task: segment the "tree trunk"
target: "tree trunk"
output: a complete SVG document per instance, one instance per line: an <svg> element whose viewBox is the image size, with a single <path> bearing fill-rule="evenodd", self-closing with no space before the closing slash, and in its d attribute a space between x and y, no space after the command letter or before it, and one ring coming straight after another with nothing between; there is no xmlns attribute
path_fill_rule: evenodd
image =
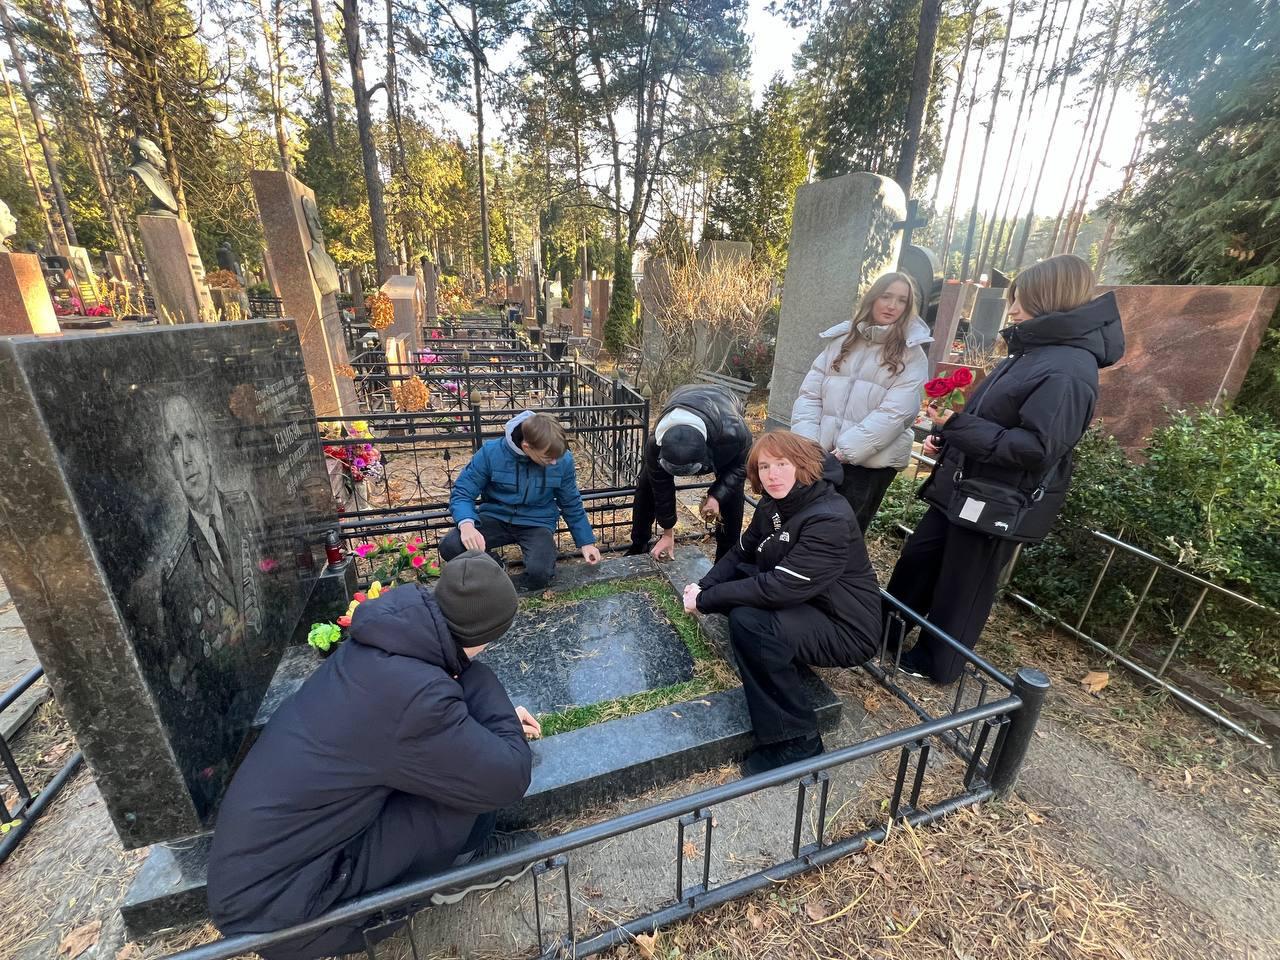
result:
<svg viewBox="0 0 1280 960"><path fill-rule="evenodd" d="M1013 20L1016 7L1016 0L1011 0L1008 18L1005 25L1006 35L1003 42L996 83L994 90L978 171L978 175L961 265L960 276L961 281L967 279L970 255L973 250L978 213L978 203L986 167L986 161L1000 99L1011 36Z"/></svg>
<svg viewBox="0 0 1280 960"><path fill-rule="evenodd" d="M479 184L483 272L486 296L492 285L492 268L490 242L484 130L484 117L480 38L476 4L470 5L474 92L477 136L477 165Z"/></svg>
<svg viewBox="0 0 1280 960"><path fill-rule="evenodd" d="M332 82L326 52L326 42L323 17L320 0L311 0L311 8L316 56L320 76L327 137L333 151L337 151L337 121Z"/></svg>
<svg viewBox="0 0 1280 960"><path fill-rule="evenodd" d="M965 70L971 49L976 19L976 2L968 8L969 25L966 32L963 50L959 61L954 93L945 132L942 154L944 164L949 150L958 105L961 98ZM939 170L930 204L931 209L936 211L942 178Z"/></svg>
<svg viewBox="0 0 1280 960"><path fill-rule="evenodd" d="M969 102L965 115L965 122L963 131L960 156L945 228L942 249L942 262L945 275L949 261L949 252L963 171L967 153L970 128L977 101L977 88L982 71L984 50L979 48L977 61L973 71L973 77Z"/></svg>
<svg viewBox="0 0 1280 960"><path fill-rule="evenodd" d="M1038 116L1038 105L1042 101L1039 92L1039 78L1045 67L1051 63L1056 65L1074 0L1066 0L1063 22L1058 29L1053 51L1050 57L1047 43L1035 84L1036 92L1032 97L1030 117ZM1021 217L1022 207L1031 184L1032 165L1028 164L1027 175L1012 211L1012 223L998 255L999 261L998 268L1002 270L1006 269L1018 223ZM1029 122L1024 126L1019 139L1018 153L1020 157L1027 141L1028 130L1033 124ZM1058 0L1055 0L1055 10L1051 20L1051 34L1056 15L1056 8ZM1046 85L1044 103L1048 101L1049 89Z"/></svg>
<svg viewBox="0 0 1280 960"><path fill-rule="evenodd" d="M2 56L0 56L0 71L15 127L24 168L32 188L35 201L45 225L46 233L46 248L51 254L58 239L29 150L15 95L4 65Z"/></svg>
<svg viewBox="0 0 1280 960"><path fill-rule="evenodd" d="M989 265L993 269L1002 269L1008 246L1012 238L1013 228L1019 216L1019 207L1025 196L1027 184L1023 183L1023 190L1019 197L1018 206L1013 206L1013 197L1019 178L1020 163L1013 163L1013 175L1009 183L1009 190L1000 209L998 220L998 232L991 247ZM1061 0L1054 0L1052 11L1049 15L1049 29L1030 89L1032 91L1027 115L1024 120L1020 106L1018 121L1019 128L1016 149L1012 149L1011 156L1021 157L1026 144L1028 131L1036 114L1036 104L1039 99L1040 79L1049 60L1049 42L1054 36L1057 13ZM1065 31L1066 19L1065 14L1062 29L1058 33L1058 47ZM1058 51L1056 47L1053 54L1055 59ZM1011 206L1013 223L1010 223Z"/></svg>
<svg viewBox="0 0 1280 960"><path fill-rule="evenodd" d="M279 38L281 14L280 0L272 0L272 15L267 14L266 0L259 0L258 9L263 30L268 59L272 120L280 162L280 169L287 173L292 172L288 151L288 139L284 124L284 111L282 101L282 78L283 68Z"/></svg>
<svg viewBox="0 0 1280 960"><path fill-rule="evenodd" d="M65 0L57 0L62 32L76 71L76 77L85 123L85 131L90 148L88 154L107 215L121 252L131 263L138 276L140 259L137 255L128 225L119 205L117 190L118 186L104 136L94 107L95 99L88 82L83 56L76 36ZM51 23L55 22L54 11L46 5L46 12Z"/></svg>
<svg viewBox="0 0 1280 960"><path fill-rule="evenodd" d="M1113 57L1125 0L1121 0L1112 22L1106 54L1097 74L1088 112L1062 202L1054 227L1050 248L1052 255L1061 252L1059 246L1060 237L1064 242L1061 249L1065 249L1065 232L1063 228L1069 202L1074 208L1074 200L1077 169L1083 181L1084 163L1092 149L1094 139L1098 130L1101 105Z"/></svg>
<svg viewBox="0 0 1280 960"><path fill-rule="evenodd" d="M975 269L975 274L980 276L986 266L992 243L997 231L1003 236L1005 213L1001 209L1007 181L1014 153L1015 137L1011 136L996 197L996 203L993 213L997 214L992 224L985 233L985 236ZM1032 69L1039 49L1044 22L1049 8L1049 0L1043 0L1040 16L1034 37L1032 50L1026 65L1026 74L1015 117L1015 130L1023 127L1023 113L1032 83Z"/></svg>
<svg viewBox="0 0 1280 960"><path fill-rule="evenodd" d="M1062 113L1062 107L1070 74L1064 67L1057 102L1051 117L1050 129L1045 140L1045 148L1031 195L1022 234L1018 242L1017 249L1014 259L1014 270L1021 266L1034 221L1035 207L1046 166L1045 159L1049 151L1055 147L1053 140L1058 120ZM1082 0L1074 34L1065 59L1066 64L1071 63L1075 50L1078 45L1084 17L1088 7L1088 0Z"/></svg>
<svg viewBox="0 0 1280 960"><path fill-rule="evenodd" d="M606 120L612 157L612 176L614 191L613 239L616 247L622 243L622 209L621 204L622 172L621 153L614 111L615 107L607 92L607 81L602 59L595 41L594 35L588 26L588 43L592 52L592 59L600 86L600 93Z"/></svg>
<svg viewBox="0 0 1280 960"><path fill-rule="evenodd" d="M68 245L79 245L70 208L63 187L60 169L25 67L25 63L18 45L15 27L4 0L0 0L0 23L4 28L16 72L31 114L35 131L45 159L55 203L59 213Z"/></svg>
<svg viewBox="0 0 1280 960"><path fill-rule="evenodd" d="M1149 83L1142 107L1138 138L1137 136L1129 163L1126 168L1123 182L1116 199L1117 206L1124 201L1131 186L1138 161L1145 142L1151 117L1150 112L1151 96L1154 85ZM1116 217L1109 218L1107 227L1099 244L1096 268L1096 274L1100 282L1103 278L1110 245L1114 236Z"/></svg>
<svg viewBox="0 0 1280 960"><path fill-rule="evenodd" d="M1097 142L1097 148L1082 180L1082 186L1067 222L1067 230L1063 245L1064 252L1073 252L1087 206L1088 196L1098 167L1121 84L1122 84L1136 38L1142 11L1142 3L1134 7L1133 24L1124 50L1115 69L1111 96Z"/></svg>
<svg viewBox="0 0 1280 960"><path fill-rule="evenodd" d="M393 272L393 257L389 242L383 187L376 148L373 137L373 126L370 108L370 95L364 80L358 0L343 0L343 25L352 80L358 132L369 204L374 247L375 267L379 284L388 279Z"/></svg>
<svg viewBox="0 0 1280 960"><path fill-rule="evenodd" d="M895 178L907 196L911 196L915 169L932 80L933 63L941 8L941 0L922 0L920 22L912 74L910 97L906 120L906 127L899 154Z"/></svg>

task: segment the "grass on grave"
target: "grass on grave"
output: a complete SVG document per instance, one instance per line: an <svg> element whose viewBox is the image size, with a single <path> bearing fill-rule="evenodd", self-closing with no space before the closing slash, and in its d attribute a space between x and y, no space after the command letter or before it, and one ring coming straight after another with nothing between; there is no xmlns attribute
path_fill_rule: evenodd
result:
<svg viewBox="0 0 1280 960"><path fill-rule="evenodd" d="M644 578L587 585L561 594L548 593L525 599L522 603L529 611L544 611L588 600L628 593L643 593L651 600L676 632L689 651L694 665L693 679L604 702L539 715L544 737L568 732L607 721L694 700L737 686L740 682L732 667L714 653L695 618L684 612L680 599L673 595L671 585L657 578Z"/></svg>

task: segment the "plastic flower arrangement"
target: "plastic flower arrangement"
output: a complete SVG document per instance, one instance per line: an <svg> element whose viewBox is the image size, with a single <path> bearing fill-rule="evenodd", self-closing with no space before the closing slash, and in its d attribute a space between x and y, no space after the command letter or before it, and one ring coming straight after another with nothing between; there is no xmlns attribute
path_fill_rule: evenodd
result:
<svg viewBox="0 0 1280 960"><path fill-rule="evenodd" d="M438 577L440 573L439 560L428 558L424 549L425 545L421 538L415 537L405 542L400 542L389 538L380 542L360 544L354 549L359 558L369 560L374 567L374 576L377 581L393 586L401 582L411 582Z"/></svg>
<svg viewBox="0 0 1280 960"><path fill-rule="evenodd" d="M373 600L399 584L417 582L438 577L441 571L439 560L427 558L422 539L415 537L404 543L389 539L380 542L359 544L354 551L362 559L371 559L375 565L374 579L367 590L355 593L345 613L333 623L316 623L311 626L307 643L326 656L343 640L358 606L368 600Z"/></svg>
<svg viewBox="0 0 1280 960"><path fill-rule="evenodd" d="M964 389L972 384L974 380L973 372L968 367L962 367L948 377L939 377L926 382L924 389L928 399L928 405L941 411L963 406L965 400Z"/></svg>
<svg viewBox="0 0 1280 960"><path fill-rule="evenodd" d="M382 478L383 474L382 456L372 442L375 438L366 421L354 421L350 425L341 427L337 437L331 439L351 439L363 441L357 444L326 444L323 449L326 457L342 462L353 483Z"/></svg>

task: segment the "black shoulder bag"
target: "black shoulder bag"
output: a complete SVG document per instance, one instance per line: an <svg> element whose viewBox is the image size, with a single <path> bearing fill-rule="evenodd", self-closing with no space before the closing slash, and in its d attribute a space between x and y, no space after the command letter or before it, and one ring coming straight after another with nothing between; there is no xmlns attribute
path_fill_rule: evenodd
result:
<svg viewBox="0 0 1280 960"><path fill-rule="evenodd" d="M1032 508L1044 495L1043 479L1030 496L1018 487L998 480L965 476L966 460L964 452L959 452L959 462L953 478L953 486L947 514L949 521L958 526L1001 539L1016 539L1025 518ZM988 394L998 378L993 378L982 399ZM971 413L976 414L982 400Z"/></svg>

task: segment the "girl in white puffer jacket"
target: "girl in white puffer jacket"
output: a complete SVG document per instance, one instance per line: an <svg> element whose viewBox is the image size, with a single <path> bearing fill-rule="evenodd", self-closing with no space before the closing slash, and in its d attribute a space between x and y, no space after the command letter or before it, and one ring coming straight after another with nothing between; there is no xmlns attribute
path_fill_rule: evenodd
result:
<svg viewBox="0 0 1280 960"><path fill-rule="evenodd" d="M822 332L821 337L832 342L819 354L802 384L792 412L791 431L814 440L843 463L844 479L839 489L853 509L864 533L895 474L909 463L912 442L911 426L920 410L929 365L922 345L932 341L929 329L917 314L915 285L908 275L892 271L876 280L859 303L852 319Z"/></svg>

